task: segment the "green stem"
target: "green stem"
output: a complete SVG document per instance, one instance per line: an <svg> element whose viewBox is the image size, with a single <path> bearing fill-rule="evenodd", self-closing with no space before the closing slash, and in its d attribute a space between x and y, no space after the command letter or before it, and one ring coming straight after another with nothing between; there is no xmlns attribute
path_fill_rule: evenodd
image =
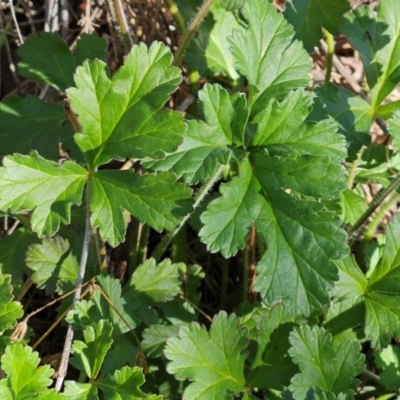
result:
<svg viewBox="0 0 400 400"><path fill-rule="evenodd" d="M195 202L193 206L193 211L198 207L214 184L218 181L219 178L226 166L221 164L214 173L209 179L201 188L197 194L195 198ZM191 215L190 213L184 217L177 228L172 232L165 235L151 256L158 261L161 257L171 241L189 219Z"/></svg>
<svg viewBox="0 0 400 400"><path fill-rule="evenodd" d="M357 168L362 156L362 151L360 150L358 154L357 159L353 161L350 169L349 174L347 185L347 189L352 189L356 175Z"/></svg>
<svg viewBox="0 0 400 400"><path fill-rule="evenodd" d="M327 44L327 53L326 68L326 72L324 84L326 86L329 84L331 76L333 62L334 46L334 39L332 34L325 29L324 30L325 36Z"/></svg>
<svg viewBox="0 0 400 400"><path fill-rule="evenodd" d="M179 30L182 34L186 31L186 24L184 19L181 13L180 12L178 7L174 0L164 0L164 3L174 20Z"/></svg>
<svg viewBox="0 0 400 400"><path fill-rule="evenodd" d="M364 240L368 241L372 238L375 231L377 227L387 211L389 210L392 205L400 199L400 194L396 194L392 196L392 197L389 201L382 205L380 209L376 214L366 230L364 234Z"/></svg>
<svg viewBox="0 0 400 400"><path fill-rule="evenodd" d="M387 188L382 190L372 201L370 205L366 211L350 229L349 232L349 237L351 237L358 229L364 225L364 224L376 209L380 206L387 196L395 190L399 186L400 182L400 175L398 175Z"/></svg>
<svg viewBox="0 0 400 400"><path fill-rule="evenodd" d="M208 12L214 1L215 0L205 0L192 21L189 25L182 38L182 40L176 52L173 64L175 66L179 66L182 60L185 51L190 41L196 32L198 28L206 16Z"/></svg>
<svg viewBox="0 0 400 400"><path fill-rule="evenodd" d="M115 19L119 27L122 38L127 51L129 52L132 47L134 43L129 31L129 28L121 0L113 0L109 2L110 6L114 12Z"/></svg>

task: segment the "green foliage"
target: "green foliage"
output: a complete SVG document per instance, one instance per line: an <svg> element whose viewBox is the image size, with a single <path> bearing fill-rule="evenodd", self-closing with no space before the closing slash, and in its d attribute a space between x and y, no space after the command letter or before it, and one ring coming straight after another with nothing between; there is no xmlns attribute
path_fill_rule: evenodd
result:
<svg viewBox="0 0 400 400"><path fill-rule="evenodd" d="M296 38L302 41L306 50L312 52L315 46L319 47L319 41L322 35L321 28L327 29L331 34L338 35L340 26L342 22L342 18L344 13L350 10L350 3L346 0L290 0L286 3L285 10L285 16L290 23L294 26L296 33Z"/></svg>
<svg viewBox="0 0 400 400"><path fill-rule="evenodd" d="M66 93L72 109L48 103L32 95L6 97L0 104L0 134L2 139L0 177L0 303L1 399L221 399L244 398L347 400L370 397L386 398L399 388L400 354L393 340L400 340L400 216L396 214L388 225L381 224L400 197L395 190L400 181L400 103L386 98L400 82L399 25L400 5L394 0L380 0L377 13L368 6L351 11L348 1L288 0L281 14L269 0L216 0L208 11L199 0L178 1L174 18L201 23L184 51L185 63L179 66L168 47L159 42L134 45L120 65L106 66L105 41L94 35L80 35L73 53L56 34L30 35L19 49L19 75ZM368 85L361 94L330 84L313 88L310 80L311 62L308 54L319 42L323 31L346 35L361 57ZM53 371L25 342L40 344L38 322L51 326L54 318L65 319L75 332L69 362L71 370L61 391L51 390ZM376 117L385 134L380 144L371 144L370 129ZM184 114L176 110L190 89L199 99ZM76 285L78 274L83 278L82 298L72 304L68 293ZM384 187L372 204L363 191ZM31 308L52 307L52 311L36 317ZM385 205L378 198L390 192L391 197ZM206 82L198 91L197 72ZM182 228L189 219L194 230ZM17 325L25 309L26 317Z"/></svg>

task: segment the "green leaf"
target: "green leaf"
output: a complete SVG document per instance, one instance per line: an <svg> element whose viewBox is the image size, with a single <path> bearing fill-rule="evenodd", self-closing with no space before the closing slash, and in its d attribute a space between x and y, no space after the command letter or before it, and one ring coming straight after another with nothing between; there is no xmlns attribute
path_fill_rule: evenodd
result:
<svg viewBox="0 0 400 400"><path fill-rule="evenodd" d="M96 382L97 386L104 392L105 396L108 400L134 400L141 399L162 400L162 396L148 395L143 392L140 388L145 381L143 373L139 367L127 368L129 367L125 367L118 371L117 371L109 378Z"/></svg>
<svg viewBox="0 0 400 400"><path fill-rule="evenodd" d="M60 295L70 290L74 287L77 278L79 267L79 263L76 257L70 250L70 245L68 241L57 235L52 238L44 238L41 244L34 244L28 248L26 255L26 263L30 269L34 271L31 278L37 284L39 288L45 288L47 294L51 294L56 291Z"/></svg>
<svg viewBox="0 0 400 400"><path fill-rule="evenodd" d="M76 61L77 65L82 65L87 58L91 60L98 59L106 61L107 57L107 43L105 39L100 37L96 34L88 34L84 33L79 36L76 47L75 56Z"/></svg>
<svg viewBox="0 0 400 400"><path fill-rule="evenodd" d="M66 118L64 107L60 105L46 103L35 96L28 95L25 99L15 96L6 97L0 104L0 136L2 143L0 151L0 155L8 155L16 152L26 154L35 149L41 155L46 158L55 159L59 156L59 143L63 130L61 124L61 120Z"/></svg>
<svg viewBox="0 0 400 400"><path fill-rule="evenodd" d="M294 328L294 323L284 323L281 321L279 326L274 326L274 318L263 318L259 332L259 344L261 345L258 350L257 355L261 354L260 360L254 365L252 365L252 369L247 380L247 386L252 387L263 388L283 391L285 387L289 386L291 378L299 371L298 368L292 361L288 355L288 351L290 346L289 339L289 332ZM282 320L289 319L285 313L280 313ZM277 314L272 308L271 314ZM260 347L264 344L264 348Z"/></svg>
<svg viewBox="0 0 400 400"><path fill-rule="evenodd" d="M18 302L12 301L13 297L12 292L13 288L10 283L11 279L11 275L6 275L0 274L0 333L4 332L5 330L13 327L16 323L17 319L19 319L23 314L22 305Z"/></svg>
<svg viewBox="0 0 400 400"><path fill-rule="evenodd" d="M143 340L141 344L144 351L148 357L161 357L163 354L164 347L167 339L174 336L177 336L179 328L179 325L167 325L155 324L144 330L142 334Z"/></svg>
<svg viewBox="0 0 400 400"><path fill-rule="evenodd" d="M100 292L100 290L96 290L90 301L82 300L76 303L74 309L69 312L66 319L68 322L73 324L81 329L92 322L102 319L110 321L113 327L113 338L116 339L122 334L136 327L140 322L140 311L149 312L148 308L144 305L142 299L138 299L130 290L122 296L120 281L108 275L104 274L96 277L102 289L114 307L113 308Z"/></svg>
<svg viewBox="0 0 400 400"><path fill-rule="evenodd" d="M324 120L319 122L305 121L312 105L312 97L299 90L280 103L271 101L262 113L254 119L259 124L249 140L247 149L251 156L239 160L239 176L234 178L230 183L220 186L221 197L211 201L201 218L204 225L199 234L211 252L221 251L224 257L229 257L245 247L248 229L254 222L261 239L268 245L268 250L258 267L259 275L255 282L256 288L268 302L282 301L289 312L309 314L312 308L319 308L330 301L327 290L336 278L336 267L328 260L342 258L346 253L344 241L345 235L335 214L324 209L322 203L302 199L284 192L288 189L293 190L308 196L336 198L345 187L345 178L340 164L345 157L344 140L335 133L336 126L332 121Z"/></svg>
<svg viewBox="0 0 400 400"><path fill-rule="evenodd" d="M136 360L137 351L137 347L131 343L131 335L122 335L117 338L113 343L104 360L101 370L101 376L105 377L114 372L118 369L120 369L126 366L135 366Z"/></svg>
<svg viewBox="0 0 400 400"><path fill-rule="evenodd" d="M32 228L40 236L53 234L58 230L61 222L66 224L70 222L70 210L71 204L80 204L83 187L88 172L81 167L68 161L61 165L44 159L34 153L29 156L20 155L8 156L3 159L3 165L0 169L0 188L2 195L0 201L0 209L20 213L28 210L33 211L31 218Z"/></svg>
<svg viewBox="0 0 400 400"><path fill-rule="evenodd" d="M241 7L244 4L245 0L221 0L221 6L225 8L227 10L231 11Z"/></svg>
<svg viewBox="0 0 400 400"><path fill-rule="evenodd" d="M293 392L294 399L305 399L308 391L310 387L322 389L324 391L330 391L336 394L342 393L352 393L359 381L354 378L364 370L364 357L360 352L361 347L357 340L345 340L339 343L334 341L331 334L325 332L325 330L316 326L312 327L305 325L294 330L290 335L290 342L292 346L289 352L294 362L298 364L301 372L293 377L290 388Z"/></svg>
<svg viewBox="0 0 400 400"><path fill-rule="evenodd" d="M392 144L394 148L398 151L400 151L400 110L394 112L392 117L388 122L388 128L390 133L393 138Z"/></svg>
<svg viewBox="0 0 400 400"><path fill-rule="evenodd" d="M384 349L379 352L375 352L374 354L376 366L382 371L380 375L380 383L385 386L389 390L397 390L400 386L400 351L398 347L391 345Z"/></svg>
<svg viewBox="0 0 400 400"><path fill-rule="evenodd" d="M369 146L371 141L369 133L372 123L372 118L370 106L365 100L358 96L341 87L337 87L330 83L328 86L318 86L315 91L318 96L322 99L328 110L330 115L338 124L339 128L339 132L345 136L348 143L350 156L352 160L358 151L364 146Z"/></svg>
<svg viewBox="0 0 400 400"><path fill-rule="evenodd" d="M347 189L341 193L341 197L342 217L343 221L348 223L353 224L357 221L366 210L367 208L366 199L358 194L354 192L354 190Z"/></svg>
<svg viewBox="0 0 400 400"><path fill-rule="evenodd" d="M271 98L282 99L293 89L305 86L309 83L308 73L312 69L306 52L298 41L293 41L294 30L281 14L277 13L275 8L264 0L248 0L242 8L241 11L248 24L247 31L234 31L229 40L231 47L231 51L237 63L236 65L240 72L248 79L250 86L249 90L251 94L249 102L253 115L264 109L266 101ZM279 54L279 62L276 62L276 54Z"/></svg>
<svg viewBox="0 0 400 400"><path fill-rule="evenodd" d="M353 47L357 49L361 57L371 93L371 106L372 114L376 113L380 104L390 94L400 81L400 56L398 42L400 38L400 3L395 0L383 0L379 2L377 18L374 11L368 7L359 7L355 10L346 16L345 22L341 28L342 33L348 36Z"/></svg>
<svg viewBox="0 0 400 400"><path fill-rule="evenodd" d="M156 170L173 172L190 184L205 180L215 172L218 164L227 164L231 153L230 145L242 143L249 112L246 108L246 98L241 94L237 93L231 96L222 86L206 84L199 93L200 112L205 121L197 120L191 120L188 124L188 131L181 146L173 153L158 161L144 163L145 166L149 166Z"/></svg>
<svg viewBox="0 0 400 400"><path fill-rule="evenodd" d="M189 379L194 381L187 386L184 393L184 398L208 399L212 398L219 399L228 399L234 394L244 390L245 379L243 374L245 354L241 354L246 347L247 342L245 329L241 329L238 320L233 316L227 317L226 313L221 312L215 317L208 334L205 328L195 323L180 328L178 337L169 338L164 354L171 361L167 366L167 371L180 379Z"/></svg>
<svg viewBox="0 0 400 400"><path fill-rule="evenodd" d="M25 256L26 249L32 244L40 242L36 235L23 228L19 228L10 235L2 238L0 242L0 273L11 275L13 284L16 289L19 286L23 283L23 274L26 263L25 262Z"/></svg>
<svg viewBox="0 0 400 400"><path fill-rule="evenodd" d="M311 53L315 47L319 47L319 42L322 37L322 27L326 28L332 35L339 35L339 27L342 22L343 14L350 10L350 3L346 0L290 0L286 3L284 14L288 21L294 26L296 34L296 38L302 41L307 51Z"/></svg>
<svg viewBox="0 0 400 400"><path fill-rule="evenodd" d="M96 58L105 59L106 41L96 35L89 35L85 34L81 35L77 43L76 52L76 58L73 56L65 42L61 39L57 33L44 32L40 36L34 35L30 35L25 42L19 47L18 52L22 59L18 66L21 75L31 80L41 83L48 84L60 91L74 85L73 75L77 66L81 64L87 58L92 59Z"/></svg>
<svg viewBox="0 0 400 400"><path fill-rule="evenodd" d="M125 171L113 170L102 170L95 173L92 183L93 187L92 201L90 207L92 212L91 219L92 225L100 228L100 232L103 239L108 241L111 246L115 246L124 240L125 236L127 221L123 211L127 210L141 222L146 223L159 232L164 228L172 231L180 221L178 217L190 213L190 189L184 185L176 182L176 178L173 174L163 173L156 176L135 174L132 170Z"/></svg>
<svg viewBox="0 0 400 400"><path fill-rule="evenodd" d="M105 356L112 343L112 339L111 337L113 329L113 325L107 321L102 319L98 322L86 327L83 333L84 338L84 342L77 340L75 340L72 346L72 352L74 356L70 361L73 366L82 371L90 378L95 379L97 376L103 363Z"/></svg>
<svg viewBox="0 0 400 400"><path fill-rule="evenodd" d="M37 352L34 352L30 347L26 347L19 343L14 343L6 348L5 352L1 359L1 367L8 377L0 382L0 393L5 400L11 399L20 400L31 398L41 398L39 396L48 392L47 388L52 382L51 378L54 372L49 365L45 365L38 368L40 360ZM2 395L5 385L12 394L9 398Z"/></svg>
<svg viewBox="0 0 400 400"><path fill-rule="evenodd" d="M132 290L136 293L139 293L143 299L148 303L157 303L166 302L173 299L180 291L180 283L179 269L181 264L177 263L172 263L168 258L159 263L158 265L154 259L149 259L137 267L127 285L125 290Z"/></svg>
<svg viewBox="0 0 400 400"><path fill-rule="evenodd" d="M71 400L99 400L97 387L93 386L89 383L80 383L73 381L66 381L65 383L64 398Z"/></svg>
<svg viewBox="0 0 400 400"><path fill-rule="evenodd" d="M164 152L173 152L182 141L180 136L187 130L180 113L161 109L168 97L177 87L181 80L179 69L171 66L172 56L169 49L156 41L149 49L143 44L134 47L123 65L110 80L108 68L102 61L85 62L83 66L78 68L75 75L76 88L67 89L67 94L71 101L71 107L77 115L82 127L82 133L75 135L76 142L84 153L87 161L91 167L99 166L113 159L123 160L127 157L140 158L147 156L153 158L163 157Z"/></svg>
<svg viewBox="0 0 400 400"><path fill-rule="evenodd" d="M18 64L19 73L23 76L31 80L42 83L48 84L61 91L74 84L73 79L73 74L76 68L76 62L66 43L62 41L58 34L45 32L40 36L34 35L30 35L25 42L19 47L18 52L23 61Z"/></svg>
<svg viewBox="0 0 400 400"><path fill-rule="evenodd" d="M398 301L400 293L400 215L395 215L392 222L387 226L386 239L382 257L379 263L371 275L365 293L366 318L365 325L365 331L367 338L371 340L373 347L379 350L387 346L392 336L400 337L400 305Z"/></svg>
<svg viewBox="0 0 400 400"><path fill-rule="evenodd" d="M185 59L190 69L197 70L203 76L207 76L219 74L226 76L235 81L239 80L240 76L236 70L234 59L229 50L229 44L226 36L234 30L243 30L242 24L235 13L229 12L223 8L219 1L215 1L210 10L208 15L200 26L196 35L189 44L185 54ZM197 8L201 6L201 2L192 5L189 12L185 12L183 8L187 8L187 1L179 3L179 9L183 11L184 18L188 21L192 20L197 12Z"/></svg>

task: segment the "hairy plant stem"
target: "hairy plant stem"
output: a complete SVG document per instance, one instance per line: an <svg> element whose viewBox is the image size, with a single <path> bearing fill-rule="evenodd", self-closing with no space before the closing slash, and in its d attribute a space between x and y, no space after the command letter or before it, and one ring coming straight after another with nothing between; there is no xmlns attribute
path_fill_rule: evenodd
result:
<svg viewBox="0 0 400 400"><path fill-rule="evenodd" d="M354 234L358 229L362 227L368 219L382 203L390 193L392 193L400 184L400 175L398 175L387 188L380 191L377 195L372 201L370 205L366 211L350 229L348 233L350 239Z"/></svg>
<svg viewBox="0 0 400 400"><path fill-rule="evenodd" d="M174 0L164 0L164 4L165 4L167 8L175 22L179 30L182 34L186 31L186 25L185 20L180 12L179 8Z"/></svg>
<svg viewBox="0 0 400 400"><path fill-rule="evenodd" d="M400 200L400 194L396 193L384 204L382 206L380 209L373 218L371 222L366 230L364 234L364 241L368 241L372 238L375 231L378 225L386 213L394 203Z"/></svg>
<svg viewBox="0 0 400 400"><path fill-rule="evenodd" d="M165 235L154 251L152 256L156 261L160 261L159 260L170 243L175 236L190 218L191 214L188 214L183 218L178 226L174 231L169 233ZM220 165L206 183L201 187L199 191L195 197L195 202L193 206L194 211L198 207L214 184L217 182L226 166L224 165Z"/></svg>
<svg viewBox="0 0 400 400"><path fill-rule="evenodd" d="M195 16L189 25L182 38L182 40L176 52L175 57L173 63L174 66L179 66L182 60L185 51L190 41L196 32L198 28L206 16L208 12L214 1L215 0L205 0Z"/></svg>
<svg viewBox="0 0 400 400"><path fill-rule="evenodd" d="M325 39L326 37L327 48L327 52L326 57L327 55L326 66L326 72L325 76L324 85L326 86L329 84L331 76L333 62L334 46L334 39L332 34L325 29L324 28Z"/></svg>
<svg viewBox="0 0 400 400"><path fill-rule="evenodd" d="M90 210L89 206L91 197L90 178L89 178L86 190L86 204L87 208L86 213L86 219L84 237L80 262L78 274L75 286L76 289L73 297L72 308L75 304L80 298L81 294L81 287L85 273L88 256L91 237L90 214ZM61 361L58 371L58 375L55 387L57 391L60 391L65 377L67 373L68 365L74 332L72 325L69 323L64 346Z"/></svg>
<svg viewBox="0 0 400 400"><path fill-rule="evenodd" d="M357 159L352 162L347 183L347 189L351 190L353 187L354 182L358 165L361 159L362 155L362 151L360 150L358 154Z"/></svg>
<svg viewBox="0 0 400 400"><path fill-rule="evenodd" d="M134 43L129 31L129 28L123 7L122 0L109 0L109 5L112 12L114 18L119 28L125 48L129 52L132 47Z"/></svg>

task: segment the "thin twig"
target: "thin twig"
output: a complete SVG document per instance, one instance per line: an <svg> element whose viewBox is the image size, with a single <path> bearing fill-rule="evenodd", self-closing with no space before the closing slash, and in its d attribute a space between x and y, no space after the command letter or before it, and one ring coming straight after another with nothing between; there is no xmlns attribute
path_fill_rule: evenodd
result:
<svg viewBox="0 0 400 400"><path fill-rule="evenodd" d="M15 27L17 31L20 42L20 44L23 44L24 42L22 35L19 28L18 21L17 21L15 12L13 4L13 0L10 0L9 3L9 5L13 21L14 21Z"/></svg>
<svg viewBox="0 0 400 400"><path fill-rule="evenodd" d="M73 300L73 307L79 299L81 294L81 287L85 273L87 260L89 251L89 247L91 236L89 208L87 210L85 230L84 239L82 250L78 275L76 282L76 289ZM55 387L57 391L60 391L65 377L67 373L68 365L74 332L71 324L69 324L59 369L58 371L58 375ZM86 202L89 203L89 197ZM89 195L87 192L87 198Z"/></svg>

